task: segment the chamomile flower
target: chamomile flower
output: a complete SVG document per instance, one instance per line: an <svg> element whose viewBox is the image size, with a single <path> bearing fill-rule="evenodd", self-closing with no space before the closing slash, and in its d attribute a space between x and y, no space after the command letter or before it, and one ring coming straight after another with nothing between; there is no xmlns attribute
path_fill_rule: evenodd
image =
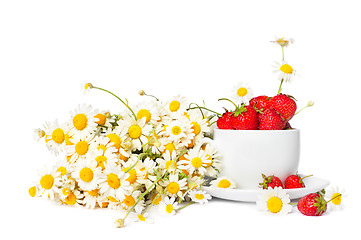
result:
<svg viewBox="0 0 361 240"><path fill-rule="evenodd" d="M203 204L208 202L212 197L204 191L200 190L193 190L189 192L189 195L192 200L193 201L197 203Z"/></svg>
<svg viewBox="0 0 361 240"><path fill-rule="evenodd" d="M187 182L186 178L181 179L180 180L178 175L177 173L175 174L171 174L169 175L169 179L167 179L160 183L160 185L165 187L166 192L168 196L176 197L178 196L183 199L183 190L187 189L186 185L187 183Z"/></svg>
<svg viewBox="0 0 361 240"><path fill-rule="evenodd" d="M56 120L52 123L47 122L44 126L45 128L45 140L49 149L57 155L59 152L63 152L65 148L65 142L66 134L68 130L66 124L59 124L58 120Z"/></svg>
<svg viewBox="0 0 361 240"><path fill-rule="evenodd" d="M158 163L160 168L164 170L164 172L166 171L170 173L174 173L176 171L177 167L177 160L176 151L172 151L172 153L171 154L169 150L166 150L164 154L163 152L162 158L159 158L155 161Z"/></svg>
<svg viewBox="0 0 361 240"><path fill-rule="evenodd" d="M180 145L184 146L188 146L191 142L193 138L195 135L193 132L192 126L188 119L185 117L180 117L179 119L171 121L168 126L165 127L165 132L161 133L165 136L171 141L174 142L179 142Z"/></svg>
<svg viewBox="0 0 361 240"><path fill-rule="evenodd" d="M142 213L140 212L136 212L137 217L136 221L141 222L149 223L153 223L154 222L152 218L151 220L148 216L149 216L148 212Z"/></svg>
<svg viewBox="0 0 361 240"><path fill-rule="evenodd" d="M100 136L99 139L95 139L96 144L98 144L97 148L101 148L104 150L108 148L115 147L115 153L118 154L121 160L127 160L130 154L130 148L127 152L123 147L124 145L124 141L126 138L125 133L121 128L117 127L113 130L109 129L104 133L104 136Z"/></svg>
<svg viewBox="0 0 361 240"><path fill-rule="evenodd" d="M329 202L328 207L329 205L331 209L338 210L342 210L344 206L342 202L342 199L346 196L345 194L345 190L340 188L337 186L332 186L327 189L326 188L326 192L325 196Z"/></svg>
<svg viewBox="0 0 361 240"><path fill-rule="evenodd" d="M289 44L294 42L294 39L291 38L287 39L282 37L282 38L275 37L275 40L274 41L270 41L277 44L281 46L282 47L288 47Z"/></svg>
<svg viewBox="0 0 361 240"><path fill-rule="evenodd" d="M205 158L209 160L210 161L205 165L206 171L205 175L213 177L217 177L222 167L222 164L221 157L217 148L212 144L207 144L201 149L203 149L205 154Z"/></svg>
<svg viewBox="0 0 361 240"><path fill-rule="evenodd" d="M133 110L138 120L139 119L145 118L146 119L145 123L150 123L154 125L156 125L159 123L160 119L160 111L159 113L160 108L158 102L152 101L144 101L140 103L133 107Z"/></svg>
<svg viewBox="0 0 361 240"><path fill-rule="evenodd" d="M56 162L54 166L60 174L60 177L63 177L71 174L72 170L72 166L70 165L66 159L61 159Z"/></svg>
<svg viewBox="0 0 361 240"><path fill-rule="evenodd" d="M175 214L177 209L179 208L178 203L179 202L175 202L175 197L168 198L170 197L166 196L165 196L159 205L163 213L171 215L173 215Z"/></svg>
<svg viewBox="0 0 361 240"><path fill-rule="evenodd" d="M97 162L93 159L79 159L81 160L77 161L76 165L73 172L72 171L72 176L78 183L79 187L83 190L93 190L98 188L99 179L101 175L101 170L97 166Z"/></svg>
<svg viewBox="0 0 361 240"><path fill-rule="evenodd" d="M84 138L77 135L73 138L69 140L74 144L70 145L66 145L66 155L69 156L69 161L70 163L74 163L79 159L84 159L86 158L88 153L89 153L90 146L93 140L94 135L89 135L85 137Z"/></svg>
<svg viewBox="0 0 361 240"><path fill-rule="evenodd" d="M144 209L145 206L144 199L142 199L136 204L141 193L139 190L136 190L131 193L132 194L126 195L125 196L125 197L121 203L121 206L126 210L128 210L135 205L134 210L140 212Z"/></svg>
<svg viewBox="0 0 361 240"><path fill-rule="evenodd" d="M91 151L87 157L89 159L95 160L97 163L97 167L100 167L103 171L105 168L105 164L108 163L118 163L119 159L119 155L118 155L114 153L112 148L108 148L104 153L102 149L98 150Z"/></svg>
<svg viewBox="0 0 361 240"><path fill-rule="evenodd" d="M93 109L90 105L82 104L84 105L79 105L77 109L71 112L71 119L70 123L71 123L69 134L69 136L77 136L81 138L85 138L89 136L90 134L94 134L96 131L98 126L97 121L99 121L99 119L94 117L95 113L94 115Z"/></svg>
<svg viewBox="0 0 361 240"><path fill-rule="evenodd" d="M93 85L91 83L87 82L83 82L81 85L81 89L84 94L86 94L90 92L90 91L93 87Z"/></svg>
<svg viewBox="0 0 361 240"><path fill-rule="evenodd" d="M39 178L40 176L38 190L39 188L39 193L42 197L49 198L54 201L55 194L59 193L60 189L59 191L58 185L60 184L61 177L60 179L60 172L58 172L56 168L52 167L53 168L48 169L44 167L43 169L38 172Z"/></svg>
<svg viewBox="0 0 361 240"><path fill-rule="evenodd" d="M115 120L108 111L101 111L97 109L95 109L94 112L94 118L98 119L97 120L96 122L98 125L99 126L107 128L112 128L112 123L116 122L115 121Z"/></svg>
<svg viewBox="0 0 361 240"><path fill-rule="evenodd" d="M232 92L232 98L235 102L242 103L248 103L248 102L253 96L253 92L251 88L245 83L239 82L233 87Z"/></svg>
<svg viewBox="0 0 361 240"><path fill-rule="evenodd" d="M195 172L200 174L203 175L206 173L206 166L212 162L206 157L205 151L196 149L191 149L188 153L184 155L184 160L180 160L178 163L178 168L186 170L189 174L193 174Z"/></svg>
<svg viewBox="0 0 361 240"><path fill-rule="evenodd" d="M199 176L195 175L190 178L188 178L188 189L191 191L197 189L198 189L202 186L205 181L204 178L203 178Z"/></svg>
<svg viewBox="0 0 361 240"><path fill-rule="evenodd" d="M176 96L167 101L162 108L164 111L165 116L171 119L176 119L180 117L178 116L183 116L188 106L187 102L184 97L178 96Z"/></svg>
<svg viewBox="0 0 361 240"><path fill-rule="evenodd" d="M231 189L236 188L236 184L233 180L228 177L224 176L220 177L218 177L218 178L210 182L210 186L213 188L229 188Z"/></svg>
<svg viewBox="0 0 361 240"><path fill-rule="evenodd" d="M143 118L136 120L131 116L125 116L123 120L119 120L118 123L120 129L122 129L122 134L126 135L126 140L130 141L132 143L130 147L131 150L141 150L141 146L146 143L148 142L148 141L147 137L152 129L152 125L148 124L146 124L146 118Z"/></svg>
<svg viewBox="0 0 361 240"><path fill-rule="evenodd" d="M39 187L35 185L33 186L31 186L28 190L28 192L31 197L35 197L39 195Z"/></svg>
<svg viewBox="0 0 361 240"><path fill-rule="evenodd" d="M72 191L66 188L63 188L60 195L62 197L60 197L62 201L63 202L68 205L73 206L79 206L82 204L82 200L84 196L80 191L76 190Z"/></svg>
<svg viewBox="0 0 361 240"><path fill-rule="evenodd" d="M282 80L286 82L291 82L292 78L296 75L296 72L294 68L285 61L281 61L283 62L281 64L276 62L274 67L277 68L272 72L276 73L280 73L279 74L278 78L281 82Z"/></svg>
<svg viewBox="0 0 361 240"><path fill-rule="evenodd" d="M85 207L90 209L94 209L98 203L99 199L101 195L99 192L99 189L96 189L92 190L84 191L84 198L82 202Z"/></svg>
<svg viewBox="0 0 361 240"><path fill-rule="evenodd" d="M263 211L266 211L275 214L283 215L288 213L292 211L292 206L288 203L290 203L290 199L289 196L286 191L281 187L277 187L273 188L273 190L270 186L269 188L265 190L261 190L256 203L258 208Z"/></svg>
<svg viewBox="0 0 361 240"><path fill-rule="evenodd" d="M191 123L191 129L192 129L195 136L195 137L199 136L203 137L203 133L207 133L210 132L209 121L207 117L202 115L202 113L197 109L194 109L187 111L187 117Z"/></svg>
<svg viewBox="0 0 361 240"><path fill-rule="evenodd" d="M39 128L35 129L33 131L33 139L36 141L41 141L39 140L43 138L44 137L45 137L46 134L44 130Z"/></svg>
<svg viewBox="0 0 361 240"><path fill-rule="evenodd" d="M118 198L120 201L124 200L125 196L125 194L129 194L129 192L133 189L129 182L125 180L129 177L129 174L124 172L119 165L118 165L111 163L106 163L105 165L105 169L103 172L102 178L101 178L99 186L100 186L100 192L104 194L105 196L109 196Z"/></svg>

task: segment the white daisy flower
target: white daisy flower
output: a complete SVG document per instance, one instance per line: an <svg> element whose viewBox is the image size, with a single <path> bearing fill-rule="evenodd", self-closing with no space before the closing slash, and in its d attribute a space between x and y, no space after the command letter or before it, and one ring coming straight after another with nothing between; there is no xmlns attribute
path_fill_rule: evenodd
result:
<svg viewBox="0 0 361 240"><path fill-rule="evenodd" d="M60 195L61 201L63 201L65 204L73 206L79 206L82 204L82 200L84 196L80 191L76 190L72 191L66 188L63 188Z"/></svg>
<svg viewBox="0 0 361 240"><path fill-rule="evenodd" d="M66 124L59 124L58 120L56 120L52 123L47 122L44 126L45 130L45 139L47 146L51 151L57 155L61 152L64 152L66 143L65 145L66 134L68 130L68 128Z"/></svg>
<svg viewBox="0 0 361 240"><path fill-rule="evenodd" d="M160 206L163 213L173 215L177 212L176 211L179 207L177 202L175 202L175 197L168 198L170 197L165 196L159 205Z"/></svg>
<svg viewBox="0 0 361 240"><path fill-rule="evenodd" d="M136 120L131 116L125 116L123 120L119 120L118 123L120 129L122 129L122 134L125 134L126 138L125 142L126 140L130 141L132 143L130 147L128 147L132 150L141 150L141 146L146 143L148 142L148 138L149 134L152 129L152 125L146 124L146 118L143 118Z"/></svg>
<svg viewBox="0 0 361 240"><path fill-rule="evenodd" d="M115 120L108 111L103 111L96 109L92 112L94 112L94 118L98 119L97 120L96 122L98 125L99 126L103 127L103 126L107 129L112 128L113 125L111 124L115 122Z"/></svg>
<svg viewBox="0 0 361 240"><path fill-rule="evenodd" d="M90 209L94 209L98 203L100 196L99 189L96 189L92 190L84 191L84 198L82 202L85 207Z"/></svg>
<svg viewBox="0 0 361 240"><path fill-rule="evenodd" d="M288 194L286 190L285 190L281 187L277 187L273 188L273 190L270 186L269 188L265 190L261 190L256 203L258 208L263 211L266 211L275 214L283 215L288 213L292 211L292 206L288 203L290 203L290 199Z"/></svg>
<svg viewBox="0 0 361 240"><path fill-rule="evenodd" d="M170 173L174 173L176 171L177 167L177 160L176 151L172 151L172 153L171 155L169 150L166 150L164 154L163 152L162 158L158 158L156 161L161 169Z"/></svg>
<svg viewBox="0 0 361 240"><path fill-rule="evenodd" d="M178 96L172 98L165 103L162 108L164 110L164 114L171 119L176 119L180 117L178 116L183 116L186 111L187 107L188 109L188 104L184 97Z"/></svg>
<svg viewBox="0 0 361 240"><path fill-rule="evenodd" d="M99 179L101 176L101 169L97 167L97 162L93 159L79 159L81 160L77 161L76 165L73 172L72 171L72 176L78 183L79 187L83 190L93 190L98 188Z"/></svg>
<svg viewBox="0 0 361 240"><path fill-rule="evenodd" d="M98 124L96 122L100 120L96 118L94 118L94 113L92 108L90 105L82 104L84 105L79 105L77 109L72 112L71 113L71 118L70 122L71 124L69 134L71 136L77 136L81 138L85 138L91 134L95 133L97 129Z"/></svg>
<svg viewBox="0 0 361 240"><path fill-rule="evenodd" d="M125 197L125 194L129 194L129 192L133 189L129 182L125 180L129 177L129 174L122 171L120 166L112 163L108 163L106 164L105 165L105 169L103 172L102 178L101 178L99 186L100 186L100 192L104 194L106 196L116 197L117 198L121 201L123 201Z"/></svg>
<svg viewBox="0 0 361 240"><path fill-rule="evenodd" d="M190 178L188 178L188 188L190 191L193 190L198 189L203 185L205 181L204 178L200 178L202 177L195 175L197 176L193 176Z"/></svg>
<svg viewBox="0 0 361 240"><path fill-rule="evenodd" d="M131 152L130 149L127 152L124 148L124 140L126 139L125 132L126 131L122 131L122 129L118 127L117 126L114 130L108 129L104 134L105 137L99 137L103 139L104 140L97 139L100 140L98 143L98 147L105 149L105 148L109 148L113 146L115 147L116 151L115 153L119 155L121 160L127 160Z"/></svg>
<svg viewBox="0 0 361 240"><path fill-rule="evenodd" d="M77 135L70 139L69 139L72 143L72 145L67 145L66 148L66 155L71 158L69 158L70 163L74 163L79 159L84 159L86 158L88 153L89 153L90 146L93 140L94 135L89 135L85 137L84 138Z"/></svg>
<svg viewBox="0 0 361 240"><path fill-rule="evenodd" d="M170 196L174 197L178 196L183 199L183 194L182 190L183 190L187 189L186 184L187 184L187 180L184 178L180 180L178 174L170 174L169 177L169 179L167 179L160 183L161 186L165 187L166 193Z"/></svg>
<svg viewBox="0 0 361 240"><path fill-rule="evenodd" d="M338 210L342 210L344 207L342 200L343 199L346 197L345 192L346 191L342 188L337 187L339 186L331 186L326 189L326 193L325 196L327 200L330 204L327 205L330 206L331 209Z"/></svg>
<svg viewBox="0 0 361 240"><path fill-rule="evenodd" d="M54 167L56 168L59 173L60 171L60 177L66 176L71 174L72 170L72 166L70 165L66 159L60 159L62 160L58 160L55 164Z"/></svg>
<svg viewBox="0 0 361 240"><path fill-rule="evenodd" d="M291 82L292 78L296 75L296 72L294 68L285 61L282 61L282 63L275 62L276 65L273 67L277 68L272 72L276 73L280 73L279 74L278 78L281 82L282 80L286 82Z"/></svg>
<svg viewBox="0 0 361 240"><path fill-rule="evenodd" d="M236 188L236 184L233 180L228 177L224 176L220 177L218 177L218 178L210 182L210 187L215 188L229 188L231 189Z"/></svg>
<svg viewBox="0 0 361 240"><path fill-rule="evenodd" d="M58 187L60 183L61 177L60 179L60 174L55 167L48 169L45 167L39 171L38 174L40 178L39 180L39 184L38 189L39 189L39 193L42 197L49 198L52 200L54 200L56 194L60 191Z"/></svg>
<svg viewBox="0 0 361 240"><path fill-rule="evenodd" d="M82 82L80 88L81 86L81 90L84 94L88 94L93 87L93 85L91 83L87 82Z"/></svg>
<svg viewBox="0 0 361 240"><path fill-rule="evenodd" d="M98 150L94 150L90 152L87 156L88 159L95 160L97 163L97 167L100 167L103 171L105 168L105 163L118 163L119 159L119 155L115 154L112 148L108 148L104 153L102 149Z"/></svg>
<svg viewBox="0 0 361 240"><path fill-rule="evenodd" d="M28 189L28 192L31 197L35 197L39 196L39 187L36 185L32 186Z"/></svg>
<svg viewBox="0 0 361 240"><path fill-rule="evenodd" d="M203 204L208 202L212 197L204 191L198 190L193 190L189 192L189 195L192 200L193 201L197 203Z"/></svg>
<svg viewBox="0 0 361 240"><path fill-rule="evenodd" d="M154 222L152 218L151 220L148 216L149 216L148 212L142 213L138 213L137 211L136 215L137 213L137 219L136 221L148 223L152 223Z"/></svg>
<svg viewBox="0 0 361 240"><path fill-rule="evenodd" d="M187 117L191 123L191 129L192 129L195 136L196 137L198 136L203 137L203 133L209 133L210 131L209 121L206 115L204 117L202 114L199 110L200 109L193 109L188 111L187 112Z"/></svg>
<svg viewBox="0 0 361 240"><path fill-rule="evenodd" d="M232 91L232 95L231 93L232 98L236 103L240 103L240 104L244 103L246 104L253 96L253 92L251 88L249 87L247 83L238 82L233 88Z"/></svg>
<svg viewBox="0 0 361 240"><path fill-rule="evenodd" d="M137 179L136 181L140 184L144 184L146 188L149 188L156 179L156 176L153 175L154 173L155 168L157 164L156 161L153 160L147 157L145 160L139 162L137 166L136 165L137 171Z"/></svg>
<svg viewBox="0 0 361 240"><path fill-rule="evenodd" d="M159 124L160 118L160 107L158 102L154 101L143 101L132 108L138 120L144 118L146 119L145 123L150 123L154 125L155 125Z"/></svg>
<svg viewBox="0 0 361 240"><path fill-rule="evenodd" d="M162 132L162 135L168 138L170 140L168 141L177 142L182 146L188 146L191 142L195 135L193 132L192 126L189 120L184 116L176 120L171 121L168 126L165 127L165 132Z"/></svg>
<svg viewBox="0 0 361 240"><path fill-rule="evenodd" d="M202 146L203 151L204 149L205 157L206 159L210 161L205 165L206 171L205 175L213 177L217 177L219 173L222 168L222 163L221 156L219 153L218 149L212 144L207 144L204 146Z"/></svg>
<svg viewBox="0 0 361 240"><path fill-rule="evenodd" d="M44 137L45 137L46 134L45 131L39 128L35 129L33 131L33 139L36 141L41 141L39 140L43 138Z"/></svg>
<svg viewBox="0 0 361 240"><path fill-rule="evenodd" d="M126 210L128 210L135 205L135 204L138 200L138 199L141 194L142 193L138 190L136 190L131 193L132 194L126 195L125 196L125 197L121 203L121 206ZM144 208L145 206L144 199L141 199L135 207L134 206L135 211L141 212Z"/></svg>
<svg viewBox="0 0 361 240"><path fill-rule="evenodd" d="M281 46L282 47L288 47L289 44L294 42L294 39L290 38L289 39L283 38L281 38L275 37L275 40L274 41L270 41L277 44Z"/></svg>
<svg viewBox="0 0 361 240"><path fill-rule="evenodd" d="M203 175L206 173L206 166L212 162L206 157L205 151L196 149L191 149L188 153L184 154L184 160L180 160L177 164L179 169L183 169L187 171L189 174L193 174L195 172L200 174Z"/></svg>

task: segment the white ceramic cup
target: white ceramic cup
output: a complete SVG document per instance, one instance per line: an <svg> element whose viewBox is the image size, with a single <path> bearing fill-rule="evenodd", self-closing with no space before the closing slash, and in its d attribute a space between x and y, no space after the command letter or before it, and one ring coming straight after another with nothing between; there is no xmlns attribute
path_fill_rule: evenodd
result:
<svg viewBox="0 0 361 240"><path fill-rule="evenodd" d="M223 169L220 175L229 177L236 182L237 188L246 189L253 189L258 188L258 184L263 181L262 174L268 175L274 175L280 178L283 182L290 175L296 173L299 165L300 147L300 132L298 129L286 130L232 130L214 129L214 142L223 157Z"/></svg>

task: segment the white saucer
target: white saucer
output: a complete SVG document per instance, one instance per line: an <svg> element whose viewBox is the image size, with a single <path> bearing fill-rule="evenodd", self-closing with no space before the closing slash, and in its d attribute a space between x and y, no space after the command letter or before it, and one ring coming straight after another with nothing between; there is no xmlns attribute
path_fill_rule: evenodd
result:
<svg viewBox="0 0 361 240"><path fill-rule="evenodd" d="M256 202L258 194L263 190L261 189L227 189L207 187L202 187L205 191L214 197L224 199L237 201L250 202ZM285 189L287 192L291 200L300 198L310 193L313 193L322 190L331 183L327 180L312 176L304 179L305 188L291 189Z"/></svg>

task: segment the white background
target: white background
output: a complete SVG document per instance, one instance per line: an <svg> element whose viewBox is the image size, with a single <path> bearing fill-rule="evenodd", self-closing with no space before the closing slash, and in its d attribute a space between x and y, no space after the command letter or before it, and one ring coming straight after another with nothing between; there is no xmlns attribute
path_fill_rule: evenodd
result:
<svg viewBox="0 0 361 240"><path fill-rule="evenodd" d="M353 217L359 218L361 197L359 184L360 158L360 115L359 96L361 40L359 33L360 13L355 1L246 1L81 1L9 1L0 2L0 47L1 165L1 217L4 223L0 226L2 234L11 233L15 237L35 237L39 239L65 239L70 238L93 239L104 236L108 239L129 237L153 239L174 238L259 237L270 239L302 238L310 236L328 239L359 232ZM163 99L180 94L190 100L201 104L204 99L207 106L221 112L223 106L230 107L226 102L217 102L218 98L229 97L233 85L240 81L250 83L255 95L276 94L278 87L277 75L272 72L273 61L281 61L281 48L271 43L275 36L295 38L295 43L285 50L285 58L300 75L290 84L284 85L284 92L296 97L300 108L311 99L315 101L314 107L306 110L292 120L292 126L301 129L301 158L299 172L316 176L330 180L332 185L344 187L348 195L343 201L346 209L336 212L328 212L321 217L305 217L296 210L287 216L270 216L258 211L255 204L251 204L214 199L206 205L192 205L170 218L153 213L154 224L131 223L124 229L113 229L113 222L120 215L115 211L78 209L54 204L39 198L31 198L27 191L36 178L36 172L44 163L51 164L56 160L43 146L32 140L32 130L56 118L67 120L70 112L80 103L89 103L98 108L115 112L123 111L123 106L112 96L96 91L84 96L80 90L81 83L87 81L110 90L134 104L143 99L136 94L140 88Z"/></svg>

